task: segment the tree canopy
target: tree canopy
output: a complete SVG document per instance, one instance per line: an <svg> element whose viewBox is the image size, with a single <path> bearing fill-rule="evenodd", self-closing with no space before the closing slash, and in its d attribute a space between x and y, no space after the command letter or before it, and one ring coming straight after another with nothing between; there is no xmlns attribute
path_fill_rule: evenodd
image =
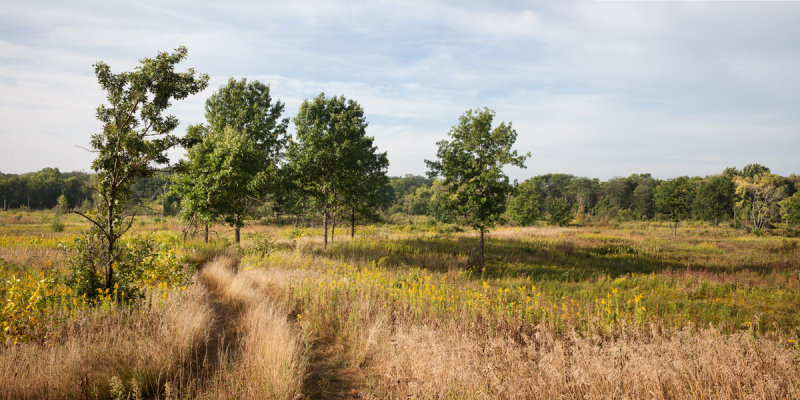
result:
<svg viewBox="0 0 800 400"><path fill-rule="evenodd" d="M356 102L341 96L327 97L322 93L315 98L303 102L294 121L296 128L296 139L290 143L287 155L290 170L297 188L313 199L323 213L324 247L328 241L328 222L342 206L349 207L353 221L356 212L363 212L377 206L379 190L386 182L386 170L389 164L385 153L378 153L372 137L366 136L367 123L363 108Z"/></svg>
<svg viewBox="0 0 800 400"><path fill-rule="evenodd" d="M451 140L438 141L437 161L426 160L430 178L441 175L449 193L449 199L454 210L469 224L480 232L480 266L485 269L484 254L484 233L495 224L505 210L507 194L512 190L508 178L503 171L504 166L511 165L524 168L524 161L531 155L518 155L517 151L512 149L517 137L517 133L510 124L502 122L492 130L492 124L495 114L492 110L486 108L466 111L459 119L458 123L452 127L448 135Z"/></svg>
<svg viewBox="0 0 800 400"><path fill-rule="evenodd" d="M154 58L143 58L133 72L112 73L110 67L102 61L95 64L95 72L100 86L106 93L107 104L100 105L97 109L97 117L103 124L103 131L91 136L91 145L96 155L91 167L97 174L97 193L100 200L96 211L89 213L78 212L92 223L100 234L104 250L105 288L113 287L113 264L117 257L117 241L130 227L133 221L133 211L127 202L132 184L137 177L145 177L153 173L157 165L168 163L167 150L178 143L178 138L170 133L178 126L178 118L164 113L173 100L179 100L205 89L209 78L203 74L197 74L191 68L184 72L175 72L175 66L187 56L186 47L179 47L172 53L161 52Z"/></svg>
<svg viewBox="0 0 800 400"><path fill-rule="evenodd" d="M206 101L206 125L190 126L183 144L188 147L187 160L176 180L176 192L185 198L181 216L186 220L198 219L206 224L220 219L235 228L235 242L240 242L239 230L270 190L276 190L279 182L279 166L287 139L288 119L280 119L285 105L279 101L272 102L269 86L258 81L236 80L232 78Z"/></svg>

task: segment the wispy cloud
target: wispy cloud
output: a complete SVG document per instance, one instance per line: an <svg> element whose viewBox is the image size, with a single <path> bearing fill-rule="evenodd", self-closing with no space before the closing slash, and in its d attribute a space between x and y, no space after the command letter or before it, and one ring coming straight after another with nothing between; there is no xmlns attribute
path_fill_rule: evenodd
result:
<svg viewBox="0 0 800 400"><path fill-rule="evenodd" d="M176 105L173 111L185 125L203 120L203 100L232 75L270 83L274 96L287 104L287 114L293 115L302 100L324 91L329 95L342 94L364 105L376 143L389 153L392 174L425 172L423 160L435 155L435 146L465 109L486 106L496 109L498 120L512 121L519 133L518 148L534 153L527 171L509 171L517 178L554 171L604 178L636 172L651 172L658 176L714 174L726 166L759 161L784 174L800 171L800 111L800 82L795 75L800 66L800 3L760 2L522 2L504 5L453 2L395 1L360 3L341 1L280 2L161 2L157 1L36 3L16 1L4 3L0 23L0 171L21 172L54 165L66 170L88 168L90 155L76 151L99 126L93 112L103 97L95 82L91 65L102 58L117 72L135 67L138 59L184 44L190 49L186 65L213 76L209 90Z"/></svg>

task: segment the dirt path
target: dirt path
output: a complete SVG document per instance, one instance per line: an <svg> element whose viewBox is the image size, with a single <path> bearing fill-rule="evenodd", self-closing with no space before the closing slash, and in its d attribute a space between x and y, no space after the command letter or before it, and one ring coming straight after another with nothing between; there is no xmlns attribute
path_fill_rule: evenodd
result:
<svg viewBox="0 0 800 400"><path fill-rule="evenodd" d="M237 270L239 259L229 256L221 256L208 261L197 272L197 282L206 290L213 313L213 324L206 347L193 359L192 375L200 378L202 388L194 391L196 395L210 394L207 389L225 387L228 383L231 369L253 355L243 354L243 336L247 335L243 326L246 318L251 318L255 303L269 302L270 298L279 304L285 288L279 289L275 282L255 278L261 271L249 271L240 275ZM336 338L314 338L305 343L306 362L300 384L300 397L312 399L350 399L359 398L359 370L347 366L341 347L336 345ZM304 331L297 319L295 311L286 314L286 320L297 333ZM241 294L248 290L258 292L260 301Z"/></svg>
<svg viewBox="0 0 800 400"><path fill-rule="evenodd" d="M347 367L343 357L335 346L325 340L319 339L310 343L310 362L303 385L303 391L307 398L316 399L355 399L360 398L358 381L359 377L358 371Z"/></svg>

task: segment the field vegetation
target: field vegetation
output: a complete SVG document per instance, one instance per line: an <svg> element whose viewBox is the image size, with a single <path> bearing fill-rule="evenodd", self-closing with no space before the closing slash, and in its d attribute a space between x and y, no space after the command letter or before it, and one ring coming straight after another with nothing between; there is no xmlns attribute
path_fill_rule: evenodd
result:
<svg viewBox="0 0 800 400"><path fill-rule="evenodd" d="M656 398L719 397L796 398L800 396L800 311L800 252L797 239L747 234L741 230L698 223L679 227L677 237L669 224L629 223L617 226L500 228L487 235L486 269L478 268L478 234L435 223L408 225L388 223L365 226L356 236L338 235L324 250L319 228L253 224L244 229L241 247L231 247L232 228L214 224L208 245L198 238L181 239L177 218L145 217L132 228L131 239L153 241L157 256L147 269L141 296L134 303L106 291L92 298L77 294L67 279L75 236L88 225L74 216L65 217L63 232L52 232L43 212L3 212L0 230L3 311L2 396L8 398L259 398L538 397L639 397Z"/></svg>

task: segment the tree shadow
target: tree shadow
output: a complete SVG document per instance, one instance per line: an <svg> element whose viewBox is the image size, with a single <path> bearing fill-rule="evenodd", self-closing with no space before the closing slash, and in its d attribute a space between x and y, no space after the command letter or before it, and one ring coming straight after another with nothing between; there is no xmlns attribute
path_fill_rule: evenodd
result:
<svg viewBox="0 0 800 400"><path fill-rule="evenodd" d="M511 277L530 278L535 280L578 281L600 276L616 277L630 273L650 274L677 268L685 268L685 264L678 261L660 258L644 253L629 245L619 244L592 246L580 245L567 241L561 242L535 241L501 237L490 238L486 246L487 271L482 271L477 267L478 239L460 236L456 237L437 236L433 237L387 240L363 239L337 243L326 250L314 250L319 254L351 263L362 263L374 261L383 266L399 268L417 267L437 272L445 272L456 270L488 278Z"/></svg>

